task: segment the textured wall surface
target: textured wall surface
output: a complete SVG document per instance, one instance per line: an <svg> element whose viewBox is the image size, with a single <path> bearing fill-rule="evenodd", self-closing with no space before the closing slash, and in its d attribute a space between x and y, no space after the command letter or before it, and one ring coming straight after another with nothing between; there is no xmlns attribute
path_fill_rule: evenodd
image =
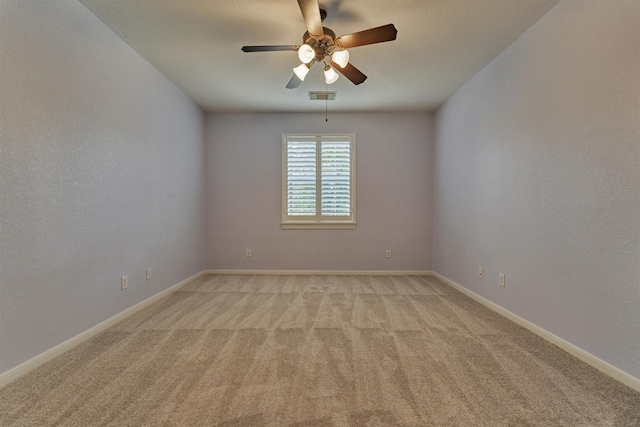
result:
<svg viewBox="0 0 640 427"><path fill-rule="evenodd" d="M61 343L162 290L202 270L205 265L205 161L204 114L173 85L75 0L39 1L4 0L0 2L0 368L1 373ZM129 289L121 292L119 279L128 274ZM145 268L152 267L152 281L145 281Z"/></svg>
<svg viewBox="0 0 640 427"><path fill-rule="evenodd" d="M434 158L433 264L434 270L518 315L640 379L640 2L634 1L564 0L455 94L437 113ZM506 274L506 288L497 286L499 272ZM478 265L485 268L484 280L477 277Z"/></svg>
<svg viewBox="0 0 640 427"><path fill-rule="evenodd" d="M208 190L207 231L208 269L330 270L430 270L431 210L431 116L427 114L335 114L329 115L329 122L325 123L324 114L212 114L208 116L207 139ZM296 132L321 133L356 133L357 149L356 183L357 189L357 228L353 230L281 230L281 134ZM392 249L392 259L384 259L385 249ZM245 248L252 248L252 258L245 257Z"/></svg>

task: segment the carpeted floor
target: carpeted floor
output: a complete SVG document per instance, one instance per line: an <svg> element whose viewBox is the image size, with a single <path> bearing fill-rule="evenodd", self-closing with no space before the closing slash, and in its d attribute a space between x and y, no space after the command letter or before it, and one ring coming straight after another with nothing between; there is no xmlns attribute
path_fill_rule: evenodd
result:
<svg viewBox="0 0 640 427"><path fill-rule="evenodd" d="M498 315L430 276L278 276L220 275L201 278L0 390L0 426L459 426L640 426L640 394L609 378L524 329Z"/></svg>

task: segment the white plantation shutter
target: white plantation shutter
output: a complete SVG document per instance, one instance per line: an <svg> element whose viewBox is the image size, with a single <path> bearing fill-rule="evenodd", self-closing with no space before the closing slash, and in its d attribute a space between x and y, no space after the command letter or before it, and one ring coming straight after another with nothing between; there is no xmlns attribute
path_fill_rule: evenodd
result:
<svg viewBox="0 0 640 427"><path fill-rule="evenodd" d="M289 141L287 148L287 215L292 216L316 216L316 199L317 185L316 181L317 171L316 162L317 164L316 142L315 138L312 140L307 140L301 139Z"/></svg>
<svg viewBox="0 0 640 427"><path fill-rule="evenodd" d="M355 135L283 135L283 215L282 224L283 228L355 228Z"/></svg>
<svg viewBox="0 0 640 427"><path fill-rule="evenodd" d="M329 216L350 216L350 200L351 196L350 187L351 176L350 171L350 141L342 141L328 142L323 141L321 144L321 197L322 201L321 208L321 214Z"/></svg>

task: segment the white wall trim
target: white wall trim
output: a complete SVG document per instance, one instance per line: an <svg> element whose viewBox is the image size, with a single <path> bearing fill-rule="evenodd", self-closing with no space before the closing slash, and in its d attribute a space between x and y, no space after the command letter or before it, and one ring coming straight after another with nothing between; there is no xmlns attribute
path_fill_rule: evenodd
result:
<svg viewBox="0 0 640 427"><path fill-rule="evenodd" d="M455 289L459 291L508 319L530 331L598 370L608 376L628 386L636 391L640 392L640 380L591 354L519 316L511 312L483 297L434 271L433 275Z"/></svg>
<svg viewBox="0 0 640 427"><path fill-rule="evenodd" d="M354 275L365 275L378 276L387 275L391 276L398 275L425 275L429 276L433 275L433 272L428 270L353 270L227 270L221 269L219 270L205 270L202 274L234 275L232 274L243 275Z"/></svg>
<svg viewBox="0 0 640 427"><path fill-rule="evenodd" d="M125 318L146 307L203 275L204 270L150 297L89 329L62 343L5 372L0 375L0 388L14 381L47 362L78 345L119 322Z"/></svg>

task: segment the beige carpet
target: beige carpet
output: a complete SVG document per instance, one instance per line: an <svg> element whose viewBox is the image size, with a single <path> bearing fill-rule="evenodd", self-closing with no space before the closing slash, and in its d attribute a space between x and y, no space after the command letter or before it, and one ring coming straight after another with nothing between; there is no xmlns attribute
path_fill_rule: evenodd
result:
<svg viewBox="0 0 640 427"><path fill-rule="evenodd" d="M640 426L640 394L614 381L520 327L503 318L430 276L223 276L205 276L0 390L0 426L347 426Z"/></svg>

